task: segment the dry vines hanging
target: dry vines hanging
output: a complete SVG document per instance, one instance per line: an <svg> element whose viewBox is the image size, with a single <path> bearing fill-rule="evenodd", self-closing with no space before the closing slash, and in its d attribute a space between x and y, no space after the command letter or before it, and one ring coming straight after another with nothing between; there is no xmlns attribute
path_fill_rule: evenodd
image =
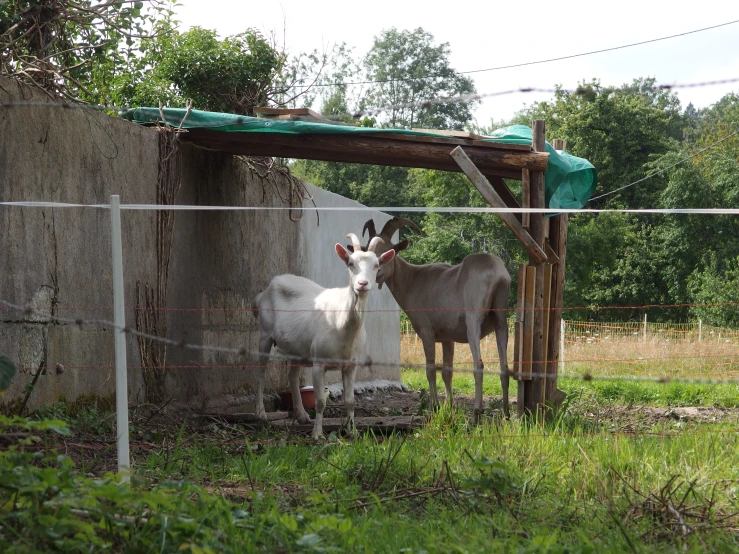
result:
<svg viewBox="0 0 739 554"><path fill-rule="evenodd" d="M314 199L307 189L304 182L291 174L289 167L279 164L274 158L266 157L257 157L235 156L260 178L263 190L262 204L264 204L268 190L278 197L283 204L292 208L303 206L304 201L309 200L316 208L317 206ZM291 221L296 222L303 217L303 210L298 211L296 216L291 208L289 215ZM281 180L286 180L289 186L289 190L286 197L281 190ZM316 210L317 224L320 225L320 216Z"/></svg>
<svg viewBox="0 0 739 554"><path fill-rule="evenodd" d="M156 211L156 267L157 281L155 286L145 283L143 289L140 280L136 284L136 326L139 331L158 336L167 336L166 310L168 273L172 250L175 211ZM159 128L159 163L157 183L157 205L173 205L181 185L181 158L178 131L167 126ZM165 400L165 373L162 369L166 361L166 344L143 337L139 337L139 345L146 397L148 402L159 404Z"/></svg>

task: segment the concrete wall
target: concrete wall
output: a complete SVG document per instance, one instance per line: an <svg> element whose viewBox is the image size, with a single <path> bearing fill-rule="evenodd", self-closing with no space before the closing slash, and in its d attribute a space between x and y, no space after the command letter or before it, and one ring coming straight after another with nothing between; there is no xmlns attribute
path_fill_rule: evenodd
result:
<svg viewBox="0 0 739 554"><path fill-rule="evenodd" d="M274 275L289 272L310 277L326 287L346 284L346 272L332 249L350 231L360 234L364 219L355 212L321 212L319 226L314 212L306 212L298 222L291 222L287 211L177 212L168 293L168 336L190 342L257 350L258 324L248 309L253 298ZM0 109L0 201L49 201L79 203L108 203L110 194L120 194L122 203L155 203L158 157L157 132L88 110L14 106ZM112 293L108 210L85 208L24 208L0 206L0 299L23 305L31 304L61 317L112 319ZM86 394L103 395L113 393L113 337L110 328L55 324L47 318L0 309L0 351L11 357L22 371L4 400L18 399L37 367L48 368L31 396L31 407L51 403L63 395L70 400ZM262 178L263 172L232 156L183 146L182 188L177 200L181 204L257 206L280 206L289 192L289 181L278 175ZM238 360L228 355L169 349L167 358L166 389L178 404L200 409L231 408L245 409L254 387L254 359ZM126 305L135 306L135 284L156 281L155 212L124 211L122 215ZM368 313L368 339L373 358L399 362L398 312ZM128 337L129 389L132 402L144 401L138 342ZM0 101L46 101L48 97L0 79ZM357 206L352 201L307 185L319 206ZM397 307L387 289L372 292L371 309L393 309ZM398 369L374 367L370 373L363 369L359 379L400 379ZM287 386L285 369L271 371L267 390L275 391ZM129 309L126 324L134 326L134 311ZM328 383L341 380L337 372L331 372ZM55 372L57 363L66 366L62 375ZM388 216L377 213L374 220L384 222Z"/></svg>

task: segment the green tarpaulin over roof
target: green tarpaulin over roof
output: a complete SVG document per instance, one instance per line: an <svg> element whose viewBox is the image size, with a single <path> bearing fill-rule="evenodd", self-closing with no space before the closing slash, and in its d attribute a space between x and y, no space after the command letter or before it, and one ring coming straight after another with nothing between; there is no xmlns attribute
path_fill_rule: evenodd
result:
<svg viewBox="0 0 739 554"><path fill-rule="evenodd" d="M164 108L162 112L168 124L186 129L205 129L227 133L325 134L337 135L348 134L373 134L378 133L445 138L439 134L405 129L371 128L303 121L278 120L195 110L191 110L184 121L186 110L179 108ZM594 193L597 183L597 174L593 165L586 160L555 150L547 141L546 148L549 155L545 177L546 206L555 209L578 209L583 207ZM532 129L522 125L514 125L497 130L480 140L508 144L530 145L532 141ZM143 124L161 122L160 109L144 107L122 111L121 116L131 121Z"/></svg>

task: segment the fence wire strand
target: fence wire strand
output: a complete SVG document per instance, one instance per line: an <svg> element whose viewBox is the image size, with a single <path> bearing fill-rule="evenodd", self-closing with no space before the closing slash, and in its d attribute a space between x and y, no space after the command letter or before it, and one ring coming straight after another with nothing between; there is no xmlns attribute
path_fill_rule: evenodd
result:
<svg viewBox="0 0 739 554"><path fill-rule="evenodd" d="M142 337L182 349L198 351L214 352L233 355L242 358L249 356L256 357L265 355L274 359L273 355L243 348L236 348L190 343L184 340L177 341L172 339L138 331L129 327L120 327L111 321L100 319L63 318L31 307L19 305L0 299L0 305L20 312L27 316L36 314L45 320L67 325L107 327L138 337ZM726 384L739 384L739 378L725 378L721 379L704 377L690 378L673 377L669 376L653 377L626 375L612 376L594 375L588 372L577 375L569 373L561 374L538 371L534 371L533 366L531 371L524 371L523 378L559 379L579 381L612 381L654 383L675 383L713 385ZM281 360L297 361L304 365L324 366L330 368L334 366L353 365L360 367L378 367L402 369L427 369L427 364L411 364L399 362L375 361L368 358L366 362L357 362L357 360L328 358L315 358L308 360L300 356L294 356L279 352L276 357ZM463 373L501 375L501 371L455 368L454 372ZM532 360L532 366L547 364L547 361ZM508 376L516 378L516 374L509 369ZM441 366L437 366L436 370L441 370Z"/></svg>

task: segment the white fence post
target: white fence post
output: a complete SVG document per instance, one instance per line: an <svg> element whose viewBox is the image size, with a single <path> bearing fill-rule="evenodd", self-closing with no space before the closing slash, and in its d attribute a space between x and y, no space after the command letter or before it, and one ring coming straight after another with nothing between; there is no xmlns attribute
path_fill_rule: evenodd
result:
<svg viewBox="0 0 739 554"><path fill-rule="evenodd" d="M116 422L118 465L118 471L122 476L122 481L127 482L130 478L130 461L129 438L126 344L124 291L120 210L119 195L112 195L110 202L112 254L112 273L113 283L115 354L116 388Z"/></svg>
<svg viewBox="0 0 739 554"><path fill-rule="evenodd" d="M565 370L565 323L564 319L561 319L560 326L561 326L560 333L560 374L564 374Z"/></svg>
<svg viewBox="0 0 739 554"><path fill-rule="evenodd" d="M701 343L702 343L702 319L699 319L698 330L698 342Z"/></svg>
<svg viewBox="0 0 739 554"><path fill-rule="evenodd" d="M647 341L647 315L645 312L644 316L643 333L643 337L645 344Z"/></svg>

